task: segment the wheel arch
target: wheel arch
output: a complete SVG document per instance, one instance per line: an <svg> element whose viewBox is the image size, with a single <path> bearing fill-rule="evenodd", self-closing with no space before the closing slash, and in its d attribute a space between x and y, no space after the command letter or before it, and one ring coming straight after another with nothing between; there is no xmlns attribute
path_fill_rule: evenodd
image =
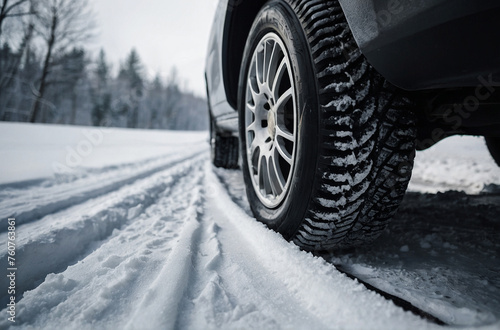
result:
<svg viewBox="0 0 500 330"><path fill-rule="evenodd" d="M233 109L237 109L238 85L240 68L246 41L255 18L260 10L268 0L229 0L225 18L222 48L222 66L224 86L228 103Z"/></svg>

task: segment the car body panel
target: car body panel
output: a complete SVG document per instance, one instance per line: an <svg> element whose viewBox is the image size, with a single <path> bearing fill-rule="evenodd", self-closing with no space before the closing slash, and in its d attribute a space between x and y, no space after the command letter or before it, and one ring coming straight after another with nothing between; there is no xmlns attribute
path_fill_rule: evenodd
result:
<svg viewBox="0 0 500 330"><path fill-rule="evenodd" d="M235 109L228 104L223 78L222 51L224 23L228 6L228 0L221 0L217 8L210 36L205 69L206 71L206 80L209 105L211 111L211 115L218 120L218 126L225 126L224 123L225 122L224 117L231 117L235 116ZM229 127L220 127L224 130L237 130L236 126L229 124Z"/></svg>
<svg viewBox="0 0 500 330"><path fill-rule="evenodd" d="M205 67L206 69L206 77L208 100L212 117L216 119L217 123L217 129L221 132L237 133L237 115L236 108L237 88L241 57L248 32L256 14L265 2L265 0L220 0L217 9L210 36ZM239 51L234 51L234 44L237 44ZM243 32L239 31L243 26Z"/></svg>
<svg viewBox="0 0 500 330"><path fill-rule="evenodd" d="M339 0L358 45L368 60L382 76L398 87L409 90L420 90L467 87L476 86L486 79L491 85L500 86L500 11L500 0L484 0L480 1L462 0ZM241 60L248 32L256 14L266 0L220 0L211 33L206 64L207 90L211 113L221 131L237 132L237 118L236 105L239 73Z"/></svg>
<svg viewBox="0 0 500 330"><path fill-rule="evenodd" d="M440 88L469 87L478 85L478 77L492 75L492 80L500 83L500 44L500 1L496 0L473 1L467 0L377 0L365 1L339 0L357 43L363 53L378 72L393 84L407 90L418 90Z"/></svg>

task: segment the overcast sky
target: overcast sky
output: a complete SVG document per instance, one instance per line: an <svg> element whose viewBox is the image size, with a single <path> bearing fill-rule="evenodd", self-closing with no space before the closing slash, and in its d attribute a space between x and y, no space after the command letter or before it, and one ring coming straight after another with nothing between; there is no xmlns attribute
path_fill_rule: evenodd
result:
<svg viewBox="0 0 500 330"><path fill-rule="evenodd" d="M204 63L210 29L218 0L145 0L141 1L133 0L92 0L93 7L97 17L98 35L90 45L96 55L101 46L105 51L109 62L113 64L115 72L133 47L137 49L150 78L158 72L165 78L173 66L177 67L180 78L188 83L188 88L199 95L204 95Z"/></svg>

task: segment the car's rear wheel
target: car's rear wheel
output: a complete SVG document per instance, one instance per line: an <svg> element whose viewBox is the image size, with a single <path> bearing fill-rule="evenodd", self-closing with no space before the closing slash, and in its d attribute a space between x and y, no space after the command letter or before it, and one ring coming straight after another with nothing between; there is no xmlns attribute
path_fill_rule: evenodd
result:
<svg viewBox="0 0 500 330"><path fill-rule="evenodd" d="M486 143L491 155L497 164L499 167L500 165L500 138L498 137L485 137Z"/></svg>
<svg viewBox="0 0 500 330"><path fill-rule="evenodd" d="M210 117L210 135L211 157L212 162L214 166L224 168L230 169L234 169L238 168L239 147L239 143L238 138L233 136L229 133L225 135L218 131L214 119Z"/></svg>
<svg viewBox="0 0 500 330"><path fill-rule="evenodd" d="M306 250L320 250L349 247L373 240L381 232L401 201L410 178L414 155L415 123L410 104L402 96L402 92L388 85L372 68L358 50L337 1L291 0L274 0L267 3L257 16L249 34L243 58L239 85L238 108L243 172L250 206L256 218Z"/></svg>

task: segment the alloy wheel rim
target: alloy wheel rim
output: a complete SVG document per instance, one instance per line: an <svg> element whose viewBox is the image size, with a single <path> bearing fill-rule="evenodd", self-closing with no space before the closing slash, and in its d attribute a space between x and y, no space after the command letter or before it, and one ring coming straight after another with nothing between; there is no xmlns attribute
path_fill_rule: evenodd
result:
<svg viewBox="0 0 500 330"><path fill-rule="evenodd" d="M248 167L254 190L262 203L269 208L278 207L287 195L295 166L297 121L298 113L296 103L295 89L290 58L287 50L284 44L277 34L272 32L265 35L260 41L255 49L250 63L247 80L245 103L245 118L246 152Z"/></svg>

